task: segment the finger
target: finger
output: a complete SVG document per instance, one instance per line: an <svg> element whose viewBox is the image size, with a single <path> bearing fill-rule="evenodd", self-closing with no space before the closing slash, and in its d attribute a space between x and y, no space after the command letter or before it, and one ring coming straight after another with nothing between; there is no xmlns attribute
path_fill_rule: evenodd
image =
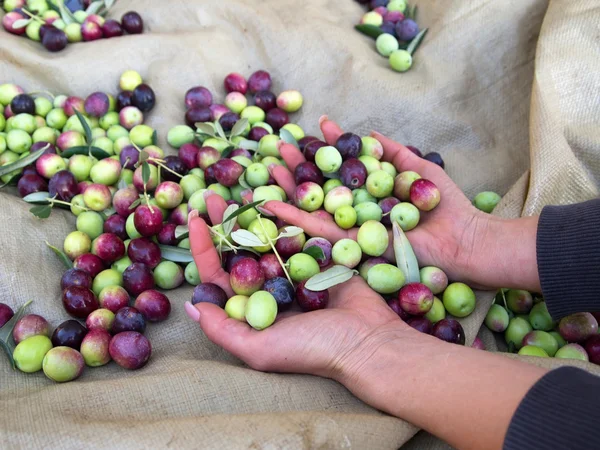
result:
<svg viewBox="0 0 600 450"><path fill-rule="evenodd" d="M312 237L322 237L333 243L347 237L347 232L339 228L335 223L321 220L315 220L314 216L291 205L282 202L274 201L269 201L264 206L269 212L288 223L303 228L306 233Z"/></svg>
<svg viewBox="0 0 600 450"><path fill-rule="evenodd" d="M294 176L286 167L274 164L269 167L269 171L272 176L280 187L284 190L288 198L293 201L295 198L296 185L295 181Z"/></svg>
<svg viewBox="0 0 600 450"><path fill-rule="evenodd" d="M253 191L250 189L246 189L241 192L240 195L242 197L243 203L244 205L250 203L252 203L253 199Z"/></svg>
<svg viewBox="0 0 600 450"><path fill-rule="evenodd" d="M257 343L261 340L260 333L250 327L248 324L228 317L227 313L216 305L206 302L202 302L192 306L189 302L185 304L186 313L195 321L199 323L200 327L210 340L242 360L246 361L250 355L256 352Z"/></svg>
<svg viewBox="0 0 600 450"><path fill-rule="evenodd" d="M440 176L439 170L444 171L440 167L416 155L403 145L392 140L377 132L372 132L371 136L378 140L382 144L384 151L382 160L392 163L399 172L406 171L414 171L427 178L435 178Z"/></svg>
<svg viewBox="0 0 600 450"><path fill-rule="evenodd" d="M218 224L222 223L223 215L228 206L225 200L221 196L210 191L206 191L204 195L207 208L210 219L213 224Z"/></svg>
<svg viewBox="0 0 600 450"><path fill-rule="evenodd" d="M329 120L326 116L322 116L320 120L320 126L325 140L328 145L335 145L340 136L344 133L342 129L334 122Z"/></svg>
<svg viewBox="0 0 600 450"><path fill-rule="evenodd" d="M300 150L293 145L280 141L279 147L279 151L283 159L291 172L293 173L298 165L306 161L305 157Z"/></svg>
<svg viewBox="0 0 600 450"><path fill-rule="evenodd" d="M190 245L192 255L197 267L200 278L203 283L209 282L220 286L231 298L234 294L229 281L229 276L226 271L222 268L219 256L213 244L209 229L204 220L190 213L189 228Z"/></svg>
<svg viewBox="0 0 600 450"><path fill-rule="evenodd" d="M316 218L319 220L327 221L330 222L334 222L334 220L333 216L326 211L324 210L318 210L311 213L310 213L312 217Z"/></svg>

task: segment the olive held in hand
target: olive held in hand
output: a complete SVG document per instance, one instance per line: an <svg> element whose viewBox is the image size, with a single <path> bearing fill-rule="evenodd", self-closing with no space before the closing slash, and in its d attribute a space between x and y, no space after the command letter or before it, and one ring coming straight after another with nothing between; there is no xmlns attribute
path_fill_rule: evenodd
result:
<svg viewBox="0 0 600 450"><path fill-rule="evenodd" d="M109 349L110 357L120 366L129 370L136 370L146 365L150 358L152 349L149 341L146 337L139 333L134 331L127 331L115 335L110 342Z"/></svg>
<svg viewBox="0 0 600 450"><path fill-rule="evenodd" d="M425 284L435 295L442 293L446 289L448 285L448 278L446 274L440 269L436 267L431 266L427 266L420 269L420 273L421 283Z"/></svg>
<svg viewBox="0 0 600 450"><path fill-rule="evenodd" d="M339 170L341 166L343 161L342 156L339 151L335 147L331 146L326 146L318 149L315 155L315 162L319 169L326 173L333 173Z"/></svg>
<svg viewBox="0 0 600 450"><path fill-rule="evenodd" d="M296 206L306 211L310 212L315 211L323 205L324 197L323 189L318 184L311 182L305 182L296 187Z"/></svg>
<svg viewBox="0 0 600 450"><path fill-rule="evenodd" d="M215 284L211 283L201 283L194 288L192 299L191 303L194 305L203 302L211 303L223 308L227 301L227 295L224 290Z"/></svg>
<svg viewBox="0 0 600 450"><path fill-rule="evenodd" d="M534 304L529 314L529 320L534 330L550 331L555 327L555 323L549 313L545 302Z"/></svg>
<svg viewBox="0 0 600 450"><path fill-rule="evenodd" d="M405 278L403 272L397 267L390 264L379 264L372 267L367 274L367 282L372 289L381 294L390 294L399 290L405 283Z"/></svg>
<svg viewBox="0 0 600 450"><path fill-rule="evenodd" d="M378 264L387 264L390 262L386 258L382 257L373 257L368 259L361 264L359 268L359 274L366 282L368 272L371 268Z"/></svg>
<svg viewBox="0 0 600 450"><path fill-rule="evenodd" d="M317 258L316 260L320 267L325 267L329 265L331 261L332 244L324 238L315 237L317 238L311 238L307 240L303 248L303 252L314 246L319 247L323 252L323 258Z"/></svg>
<svg viewBox="0 0 600 450"><path fill-rule="evenodd" d="M470 287L463 283L452 283L445 289L443 296L443 302L447 311L454 316L460 318L466 317L472 313L475 308L476 300L475 294Z"/></svg>
<svg viewBox="0 0 600 450"><path fill-rule="evenodd" d="M47 377L56 382L68 382L77 379L83 372L85 365L83 356L76 350L72 348L64 346L61 346L50 349L46 354L42 365L44 373Z"/></svg>
<svg viewBox="0 0 600 450"><path fill-rule="evenodd" d="M225 305L225 311L229 317L242 322L246 322L245 315L246 305L249 297L242 295L235 295L229 299Z"/></svg>
<svg viewBox="0 0 600 450"><path fill-rule="evenodd" d="M548 353L543 349L539 347L531 345L524 345L518 352L519 355L527 356L544 357L549 357Z"/></svg>
<svg viewBox="0 0 600 450"><path fill-rule="evenodd" d="M246 303L245 318L249 325L258 330L264 329L272 325L275 321L277 314L278 306L276 300L269 292L263 291L258 291L251 295Z"/></svg>
<svg viewBox="0 0 600 450"><path fill-rule="evenodd" d="M287 279L282 276L273 278L266 281L264 285L263 290L270 293L275 298L278 307L278 311L283 311L289 309L294 299L295 295L294 288Z"/></svg>
<svg viewBox="0 0 600 450"><path fill-rule="evenodd" d="M275 247L280 256L285 259L289 258L295 254L301 253L306 242L306 237L304 233L297 234L299 235L288 237L282 237L277 240ZM285 231L283 227L278 231L281 233Z"/></svg>
<svg viewBox="0 0 600 450"><path fill-rule="evenodd" d="M387 229L380 222L369 220L362 225L359 230L357 236L357 241L360 246L363 253L370 256L380 256L384 254L388 247L389 241L389 237Z"/></svg>
<svg viewBox="0 0 600 450"><path fill-rule="evenodd" d="M433 329L433 325L429 319L425 317L413 317L407 320L407 324L416 330L422 333L427 334L432 334Z"/></svg>
<svg viewBox="0 0 600 450"><path fill-rule="evenodd" d="M400 302L400 306L408 313L412 315L419 316L425 315L426 313L430 311L434 301L434 297L432 292L426 285L419 283L409 283L402 287L399 292L398 297Z"/></svg>
<svg viewBox="0 0 600 450"><path fill-rule="evenodd" d="M320 272L320 268L316 260L308 254L303 253L299 253L290 257L287 262L289 274L293 281L298 282L307 280Z"/></svg>
<svg viewBox="0 0 600 450"><path fill-rule="evenodd" d="M410 197L410 201L418 208L423 211L431 211L440 203L440 193L436 185L432 182L421 178L414 181L411 186L409 191Z"/></svg>
<svg viewBox="0 0 600 450"><path fill-rule="evenodd" d="M295 293L298 304L303 311L313 311L326 308L329 300L329 293L327 290L321 291L313 291L309 290L305 287L306 281L303 281L297 285Z"/></svg>
<svg viewBox="0 0 600 450"><path fill-rule="evenodd" d="M431 308L425 315L426 318L430 320L433 325L446 317L446 311L442 302L439 298L434 296L433 303Z"/></svg>
<svg viewBox="0 0 600 450"><path fill-rule="evenodd" d="M366 188L369 194L377 198L384 198L390 196L394 188L394 178L390 174L383 170L376 170L367 177L366 184Z"/></svg>
<svg viewBox="0 0 600 450"><path fill-rule="evenodd" d="M42 368L44 356L49 352L53 345L47 336L37 335L28 338L18 344L14 350L13 357L17 368L21 371L27 373L32 373L40 371Z"/></svg>
<svg viewBox="0 0 600 450"><path fill-rule="evenodd" d="M394 187L393 192L395 197L404 202L409 201L410 199L410 189L412 185L416 180L421 179L421 176L417 173L413 171L405 171L398 174L395 178L394 183Z"/></svg>
<svg viewBox="0 0 600 450"><path fill-rule="evenodd" d="M457 320L453 319L446 318L439 321L433 327L432 334L439 339L447 342L461 345L465 345L465 335L464 330L462 326Z"/></svg>
<svg viewBox="0 0 600 450"><path fill-rule="evenodd" d="M80 350L81 343L88 332L85 326L76 320L71 319L62 323L55 329L51 339L52 343L55 347L64 346L70 347L76 350Z"/></svg>
<svg viewBox="0 0 600 450"><path fill-rule="evenodd" d="M346 238L338 241L333 245L331 252L332 261L336 264L343 265L351 269L355 267L360 263L362 256L362 252L359 244L354 240Z"/></svg>

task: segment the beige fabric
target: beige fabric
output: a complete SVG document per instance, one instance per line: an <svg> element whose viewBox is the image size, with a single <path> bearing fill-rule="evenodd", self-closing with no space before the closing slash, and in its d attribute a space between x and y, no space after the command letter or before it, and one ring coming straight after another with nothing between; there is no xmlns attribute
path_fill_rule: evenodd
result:
<svg viewBox="0 0 600 450"><path fill-rule="evenodd" d="M351 29L363 11L353 0L216 0L120 1L114 15L130 9L141 10L151 31L143 35L74 45L59 54L46 53L35 43L0 32L0 81L15 81L30 91L41 89L84 96L94 90L115 91L118 75L127 68L138 69L158 93L158 104L148 123L158 128L163 146L168 128L183 121L183 93L193 85L203 84L223 96L221 81L231 70L248 74L261 67L272 71L276 90L299 88L307 99L302 112L294 117L309 133L317 133L317 118L325 112L347 129L364 134L373 128L425 151L441 151L449 173L470 197L483 190L493 190L506 195L497 213L507 217L538 213L545 204L576 202L597 196L600 177L600 60L597 41L600 6L596 0L453 0L420 0L419 23L431 29L409 73L394 74L373 50L373 42ZM334 382L307 376L263 374L251 370L209 342L185 316L182 307L192 292L188 286L170 294L174 310L168 323L148 328L154 351L150 365L138 372L127 372L115 366L87 370L80 381L56 386L41 374L27 375L14 372L0 358L0 440L3 448L138 448L399 448L417 432L414 427L371 409ZM14 306L34 298L33 310L57 325L66 318L60 302L59 281L63 269L43 241L59 245L74 226L73 216L57 210L48 221L35 220L11 190L0 193L0 299ZM478 310L464 322L470 343L479 329L493 295L480 293ZM408 445L414 448L445 448L422 432ZM552 368L559 362L529 359ZM494 340L487 334L484 339L491 346Z"/></svg>

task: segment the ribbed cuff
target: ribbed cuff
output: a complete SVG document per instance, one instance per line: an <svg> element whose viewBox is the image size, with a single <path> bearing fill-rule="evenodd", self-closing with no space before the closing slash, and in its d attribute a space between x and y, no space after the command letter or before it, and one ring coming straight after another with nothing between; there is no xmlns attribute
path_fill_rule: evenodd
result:
<svg viewBox="0 0 600 450"><path fill-rule="evenodd" d="M538 268L542 290L549 312L555 320L577 312L600 311L600 198L582 203L563 206L548 206L543 209L540 217L537 234L537 256Z"/></svg>
<svg viewBox="0 0 600 450"><path fill-rule="evenodd" d="M566 449L597 449L599 445L597 431L599 416L598 400L600 396L600 378L573 367L562 367L548 373L531 388L519 406L509 425L503 448L507 450Z"/></svg>

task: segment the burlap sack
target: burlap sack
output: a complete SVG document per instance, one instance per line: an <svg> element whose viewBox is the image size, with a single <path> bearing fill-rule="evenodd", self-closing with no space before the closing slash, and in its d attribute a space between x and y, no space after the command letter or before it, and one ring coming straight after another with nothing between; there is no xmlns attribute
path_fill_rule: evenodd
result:
<svg viewBox="0 0 600 450"><path fill-rule="evenodd" d="M351 29L364 10L352 0L250 0L120 1L114 11L115 17L130 9L140 9L147 23L147 34L71 46L61 54L50 54L28 40L0 32L0 82L16 81L30 91L46 90L83 96L94 90L114 91L118 75L127 68L138 69L158 93L158 104L148 122L159 129L163 148L168 128L183 121L183 92L199 83L221 93L222 76L233 71L245 73L264 67L273 74L276 90L299 88L307 99L301 113L294 117L310 134L318 132L317 118L325 112L347 129L364 134L374 128L404 143L444 154L448 172L470 197L482 190L494 190L506 196L496 213L509 217L538 213L545 204L577 202L597 196L600 173L600 60L596 46L600 9L597 0L588 0L420 1L419 23L431 29L409 73L394 74L373 50L373 42ZM127 372L114 365L88 370L78 382L54 385L41 374L27 375L12 371L0 357L0 447L13 449L46 448L399 448L415 435L417 428L368 407L335 382L314 377L257 373L209 342L183 312L183 304L192 294L189 286L170 293L174 309L167 323L147 328L154 350L150 365L138 372ZM54 326L67 319L60 302L59 281L63 268L44 244L44 240L59 246L75 222L69 213L56 210L48 221L36 220L11 190L0 192L0 300L15 306L34 298L31 310L47 317ZM478 293L479 307L464 323L470 344L478 331L493 295ZM407 445L416 448L444 448L443 444L422 432ZM530 358L533 362L555 368L558 361ZM483 339L494 349L494 337L482 330Z"/></svg>

